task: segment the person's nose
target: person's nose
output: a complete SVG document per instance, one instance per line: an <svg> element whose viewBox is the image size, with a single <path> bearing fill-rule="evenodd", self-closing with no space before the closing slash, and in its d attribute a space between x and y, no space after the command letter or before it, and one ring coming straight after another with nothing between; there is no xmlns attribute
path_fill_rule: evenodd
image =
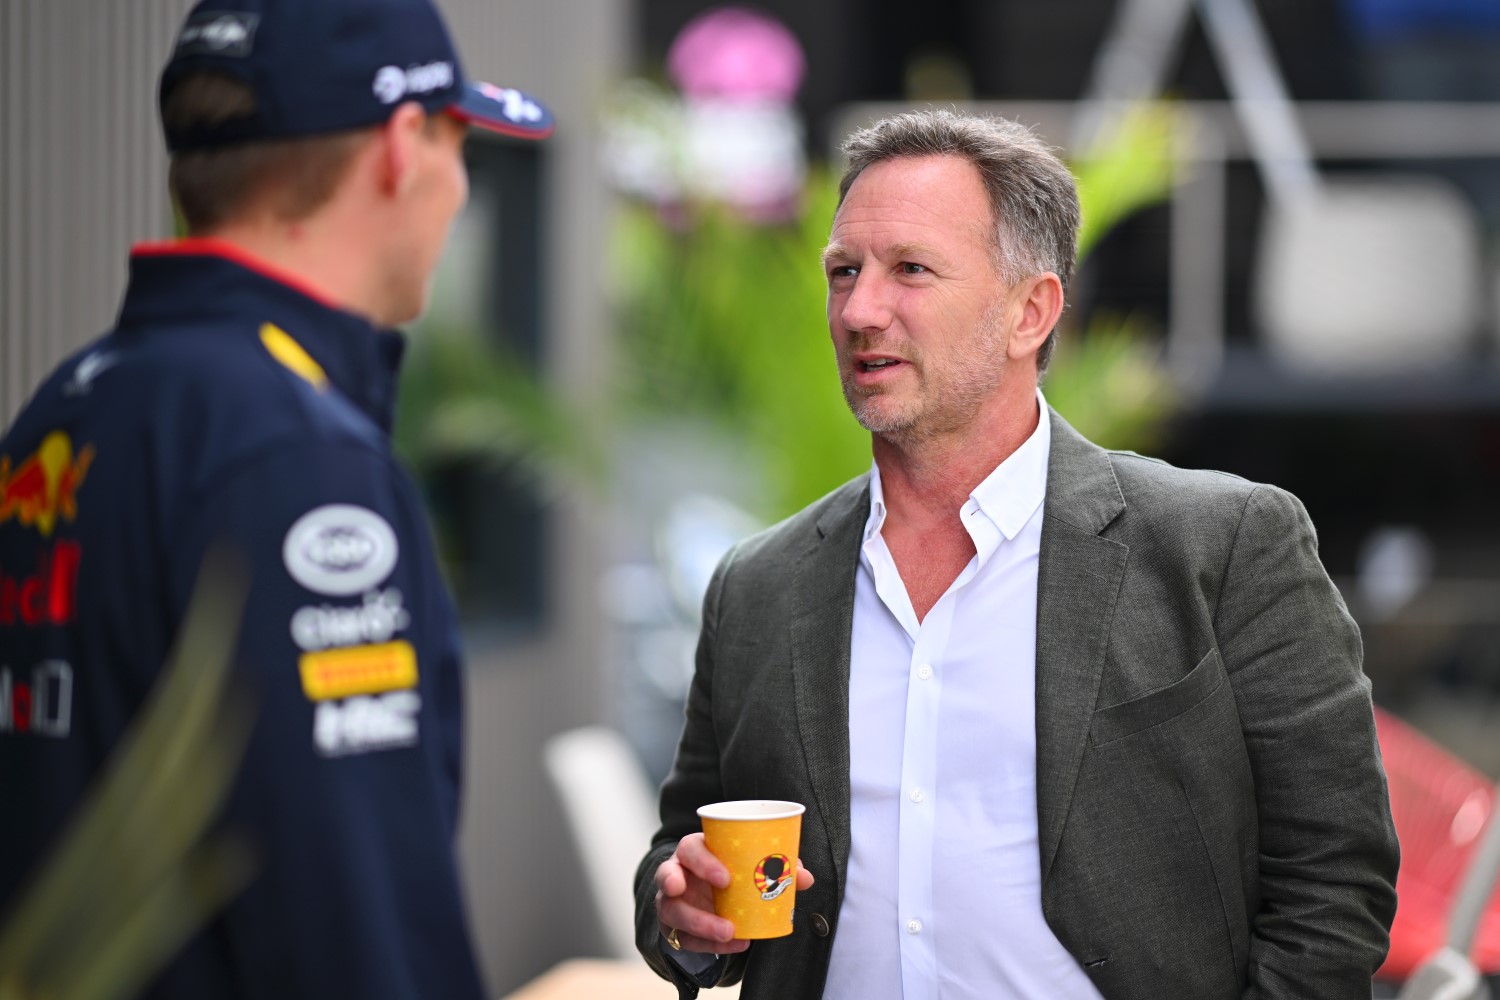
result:
<svg viewBox="0 0 1500 1000"><path fill-rule="evenodd" d="M891 323L893 310L889 290L878 274L864 271L858 275L839 312L839 320L845 329L851 331L877 331L886 329Z"/></svg>

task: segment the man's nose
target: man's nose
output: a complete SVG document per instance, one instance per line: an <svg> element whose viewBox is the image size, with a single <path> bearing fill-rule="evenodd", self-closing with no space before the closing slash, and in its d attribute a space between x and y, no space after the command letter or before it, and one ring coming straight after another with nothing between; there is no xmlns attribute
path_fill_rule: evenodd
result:
<svg viewBox="0 0 1500 1000"><path fill-rule="evenodd" d="M892 314L890 296L879 276L866 271L859 274L850 293L843 303L839 316L841 324L849 331L870 330L884 330L890 325Z"/></svg>

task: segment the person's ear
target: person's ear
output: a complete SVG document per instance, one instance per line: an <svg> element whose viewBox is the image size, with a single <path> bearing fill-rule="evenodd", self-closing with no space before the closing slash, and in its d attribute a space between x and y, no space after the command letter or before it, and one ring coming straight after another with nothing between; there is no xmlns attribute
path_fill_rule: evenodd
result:
<svg viewBox="0 0 1500 1000"><path fill-rule="evenodd" d="M1010 359L1017 360L1034 355L1059 321L1064 305L1064 296L1060 280L1055 273L1047 272L1023 280L1013 291L1015 307L1019 314L1008 343L1007 354Z"/></svg>
<svg viewBox="0 0 1500 1000"><path fill-rule="evenodd" d="M407 102L398 107L380 129L381 149L381 188L383 193L398 198L407 191L415 179L421 140L427 117L423 108L415 102Z"/></svg>

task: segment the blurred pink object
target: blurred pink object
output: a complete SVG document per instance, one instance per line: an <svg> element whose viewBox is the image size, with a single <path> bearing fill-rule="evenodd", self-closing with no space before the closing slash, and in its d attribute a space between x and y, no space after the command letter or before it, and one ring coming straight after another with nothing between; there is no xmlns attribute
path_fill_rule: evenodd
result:
<svg viewBox="0 0 1500 1000"><path fill-rule="evenodd" d="M1454 899L1475 852L1481 831L1494 817L1494 786L1487 778L1392 715L1376 709L1377 732L1388 780L1392 811L1402 855L1397 881L1398 909L1392 929L1390 950L1378 978L1401 981L1444 945ZM1484 974L1500 973L1500 896L1493 895L1481 921L1470 957Z"/></svg>
<svg viewBox="0 0 1500 1000"><path fill-rule="evenodd" d="M707 11L689 22L678 35L668 55L668 70L680 88L690 99L721 98L730 100L790 103L804 78L805 62L801 47L789 29L768 15L741 7L723 7Z"/></svg>

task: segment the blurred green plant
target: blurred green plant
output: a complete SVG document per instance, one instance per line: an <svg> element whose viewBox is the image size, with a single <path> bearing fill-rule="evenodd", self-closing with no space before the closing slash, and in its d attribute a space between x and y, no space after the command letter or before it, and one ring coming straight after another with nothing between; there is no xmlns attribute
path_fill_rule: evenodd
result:
<svg viewBox="0 0 1500 1000"><path fill-rule="evenodd" d="M834 357L824 320L826 287L819 260L836 202L836 190L829 176L813 175L798 219L783 225L754 224L717 205L695 206L689 223L678 229L664 223L655 208L639 204L626 207L615 233L612 279L620 305L617 351L624 411L637 421L672 413L711 424L761 473L764 508L755 512L771 520L796 510L870 465L868 436L849 414L837 385Z"/></svg>
<svg viewBox="0 0 1500 1000"><path fill-rule="evenodd" d="M1153 450L1178 402L1172 382L1161 366L1156 332L1142 319L1097 313L1081 335L1060 334L1059 346L1044 381L1045 398L1083 435L1103 447L1144 451ZM1168 101L1135 105L1106 126L1088 156L1069 164L1077 180L1082 215L1077 247L1080 266L1102 237L1129 216L1168 197L1174 180L1174 142L1190 142L1182 117Z"/></svg>
<svg viewBox="0 0 1500 1000"><path fill-rule="evenodd" d="M401 399L393 435L395 446L421 473L464 461L505 468L542 493L567 483L602 491L609 469L604 433L607 415L566 399L535 373L531 363L510 347L485 340L473 331L437 327L424 329L413 344L403 370Z"/></svg>
<svg viewBox="0 0 1500 1000"><path fill-rule="evenodd" d="M631 428L667 419L707 424L752 467L763 485L757 515L770 521L787 515L869 467L869 438L848 412L840 394L824 317L826 288L818 261L837 204L836 184L827 172L812 172L798 217L780 225L751 222L716 204L687 204L667 216L653 206L632 202L620 212L609 253L618 329L612 349L615 386L593 411L561 400L525 365L471 333L426 330L415 346L404 384L398 444L419 468L455 458L522 464L540 485L571 481L598 488L608 476L608 456L630 438ZM1083 331L1065 330L1044 387L1049 401L1089 437L1110 447L1150 448L1175 405L1169 380L1158 365L1154 334L1143 321L1100 316ZM1073 164L1083 209L1079 261L1121 220L1169 194L1177 121L1170 104L1150 104L1123 115L1107 130L1089 158Z"/></svg>
<svg viewBox="0 0 1500 1000"><path fill-rule="evenodd" d="M0 930L0 1000L123 1000L136 995L197 930L248 884L257 868L249 846L231 833L208 833L239 767L252 719L242 699L231 698L230 667L248 585L245 568L221 551L205 560L176 646L147 703L54 850Z"/></svg>
<svg viewBox="0 0 1500 1000"><path fill-rule="evenodd" d="M1097 314L1083 337L1062 337L1045 379L1044 392L1048 403L1070 422L1081 434L1101 447L1149 452L1158 444L1166 420L1177 406L1176 395L1159 362L1159 350L1149 329L1140 320Z"/></svg>
<svg viewBox="0 0 1500 1000"><path fill-rule="evenodd" d="M1106 125L1087 156L1074 159L1069 165L1076 179L1083 217L1078 236L1078 257L1081 263L1104 235L1124 219L1147 206L1165 200L1174 181L1174 142L1191 142L1183 117L1168 101L1137 104Z"/></svg>

